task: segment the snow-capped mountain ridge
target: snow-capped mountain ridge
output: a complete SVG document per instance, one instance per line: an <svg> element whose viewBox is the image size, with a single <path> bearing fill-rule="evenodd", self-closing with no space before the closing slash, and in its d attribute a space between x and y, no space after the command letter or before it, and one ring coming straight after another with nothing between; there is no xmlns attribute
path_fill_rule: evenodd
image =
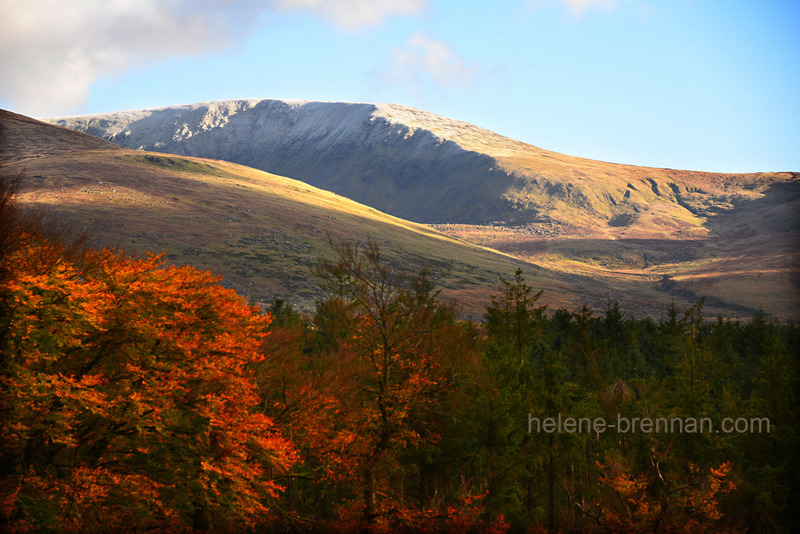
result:
<svg viewBox="0 0 800 534"><path fill-rule="evenodd" d="M504 138L470 124L395 104L344 103L294 100L250 100L221 101L53 119L49 122L104 138L126 147L227 160L305 181L397 215L423 222L493 220L492 211L502 208L503 201L486 202L486 196L474 193L480 182L496 173L498 179L507 180L507 174L493 169L492 157L477 152L487 139ZM449 210L446 206L455 200L458 208ZM447 184L457 175L460 184Z"/></svg>
<svg viewBox="0 0 800 534"><path fill-rule="evenodd" d="M441 141L452 141L468 150L489 146L483 139L513 141L495 133L463 121L449 118L402 105L387 103L380 104L272 99L238 99L236 100L213 101L180 105L49 119L49 122L76 129L91 130L102 129L102 137L119 139L134 135L144 141L140 148L144 148L150 144L165 143L164 139L152 139L149 135L158 135L162 128L179 128L171 140L179 141L192 137L195 128L205 131L226 126L236 115L267 110L275 116L289 121L296 135L309 135L315 131L324 130L332 134L346 135L346 131L358 129L366 124L383 123L396 128L395 133L406 138L413 136L418 130L428 131ZM295 119L285 116L285 112L298 115ZM336 128L329 128L332 121L338 123ZM342 107L346 107L346 113L342 114ZM159 124L159 128L153 128L153 124Z"/></svg>
<svg viewBox="0 0 800 534"><path fill-rule="evenodd" d="M705 217L732 210L736 202L758 199L772 182L797 181L792 173L746 175L705 173L619 165L555 153L505 137L472 124L401 105L293 100L241 99L53 119L49 122L110 140L125 147L230 161L307 182L393 215L418 222L482 224L498 222L518 227L541 221L580 235L706 237Z"/></svg>

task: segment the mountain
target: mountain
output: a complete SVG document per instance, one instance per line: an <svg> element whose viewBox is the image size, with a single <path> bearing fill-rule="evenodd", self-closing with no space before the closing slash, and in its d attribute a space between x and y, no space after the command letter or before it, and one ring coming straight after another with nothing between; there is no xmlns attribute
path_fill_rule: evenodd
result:
<svg viewBox="0 0 800 534"><path fill-rule="evenodd" d="M100 137L130 148L229 161L290 177L347 197L393 215L424 223L462 240L496 249L565 276L577 275L593 280L641 311L654 302L689 303L705 295L711 310L752 316L759 308L780 317L800 317L800 239L800 176L797 172L726 174L650 168L601 162L552 152L508 138L470 124L399 105L267 100L236 100L54 119L53 123Z"/></svg>
<svg viewBox="0 0 800 534"><path fill-rule="evenodd" d="M110 140L129 148L224 160L291 177L347 197L394 215L423 223L510 224L553 222L567 227L596 229L602 226L633 234L667 224L670 232L693 229L697 219L729 210L734 201L757 197L770 183L797 180L796 173L731 175L656 169L612 164L558 154L519 142L469 124L400 105L268 100L235 100L55 119L53 123Z"/></svg>
<svg viewBox="0 0 800 534"><path fill-rule="evenodd" d="M479 140L484 132L467 124L419 112L402 106L265 100L242 100L60 119L55 124L108 139L125 147L224 160L295 178L400 217L421 222L487 222L507 211L507 202L500 199L500 193L512 181L505 171L494 168L492 158L468 148L464 143L471 136ZM485 193L487 182L493 182L496 190L490 198ZM463 142L449 140L450 132Z"/></svg>
<svg viewBox="0 0 800 534"><path fill-rule="evenodd" d="M322 294L313 270L320 258L333 258L329 240L355 239L361 242L374 238L380 245L387 262L399 271L415 272L427 266L432 280L447 298L459 298L467 314L480 315L502 276L510 277L518 267L545 286L551 306L579 306L569 287L597 286L591 279L555 275L509 256L449 237L427 226L392 217L345 198L298 181L227 162L130 150L97 138L0 110L0 169L4 176L25 176L18 196L23 204L43 208L55 224L86 231L93 245L115 246L141 253L148 251L165 252L167 259L176 264L188 263L225 276L224 284L264 304L281 297L299 308L310 309Z"/></svg>

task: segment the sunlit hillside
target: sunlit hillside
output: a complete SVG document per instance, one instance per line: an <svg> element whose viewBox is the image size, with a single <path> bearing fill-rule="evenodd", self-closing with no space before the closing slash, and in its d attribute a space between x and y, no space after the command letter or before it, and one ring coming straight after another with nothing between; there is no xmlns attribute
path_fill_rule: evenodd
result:
<svg viewBox="0 0 800 534"><path fill-rule="evenodd" d="M748 316L760 310L781 317L800 317L798 270L800 259L800 183L797 173L722 174L640 167L589 160L548 151L457 120L398 105L266 100L237 100L56 119L51 121L133 148L227 160L298 179L400 217L433 225L437 230L467 242L489 247L557 273L560 280L590 280L589 286L567 282L579 294L575 299L600 308L608 298L618 298L632 314L649 314L672 301L688 304L707 296L707 304L720 313Z"/></svg>

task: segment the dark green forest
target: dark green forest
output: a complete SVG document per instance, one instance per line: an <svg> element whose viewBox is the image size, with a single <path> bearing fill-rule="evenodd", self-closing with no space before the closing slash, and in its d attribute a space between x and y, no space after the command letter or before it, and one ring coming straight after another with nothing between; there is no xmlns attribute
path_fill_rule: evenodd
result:
<svg viewBox="0 0 800 534"><path fill-rule="evenodd" d="M193 268L169 266L162 257L91 248L52 229L41 215L25 211L14 202L14 184L4 183L0 205L0 530L20 532L212 531L235 532L793 532L800 519L797 413L800 328L761 315L748 319L703 316L703 301L686 310L670 308L659 318L632 318L613 301L602 312L551 310L540 304L535 282L516 272L501 280L483 318L463 318L456 303L442 301L427 272L403 273L387 267L375 242L335 242L335 261L321 260L316 273L327 294L312 313L300 313L279 299L264 311L220 284L219 278Z"/></svg>

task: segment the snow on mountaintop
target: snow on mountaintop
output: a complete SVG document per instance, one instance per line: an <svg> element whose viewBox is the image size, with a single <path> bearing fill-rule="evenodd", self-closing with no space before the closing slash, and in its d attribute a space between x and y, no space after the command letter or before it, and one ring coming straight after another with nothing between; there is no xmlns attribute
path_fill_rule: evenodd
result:
<svg viewBox="0 0 800 534"><path fill-rule="evenodd" d="M532 147L471 124L402 105L386 103L381 104L280 99L237 99L122 111L98 114L44 119L48 122L91 133L128 145L121 140L132 135L142 142L134 148L161 147L168 143L163 137L165 128L178 129L169 137L176 142L195 135L199 131L207 132L230 123L236 115L251 111L269 110L271 117L256 119L266 128L268 120L272 122L287 118L286 113L291 111L294 116L288 121L294 134L319 135L321 130L326 130L328 135L335 134L348 138L365 125L382 121L397 128L394 132L404 138L409 138L419 131L429 132L441 142L450 141L466 150L490 153L497 150L498 145L517 148ZM160 139L153 139L160 132Z"/></svg>
<svg viewBox="0 0 800 534"><path fill-rule="evenodd" d="M523 144L466 122L449 118L406 106L395 104L376 104L372 117L385 119L392 123L408 127L412 132L416 129L421 129L429 131L442 140L453 141L468 150L481 151L490 151L493 144L504 143Z"/></svg>

